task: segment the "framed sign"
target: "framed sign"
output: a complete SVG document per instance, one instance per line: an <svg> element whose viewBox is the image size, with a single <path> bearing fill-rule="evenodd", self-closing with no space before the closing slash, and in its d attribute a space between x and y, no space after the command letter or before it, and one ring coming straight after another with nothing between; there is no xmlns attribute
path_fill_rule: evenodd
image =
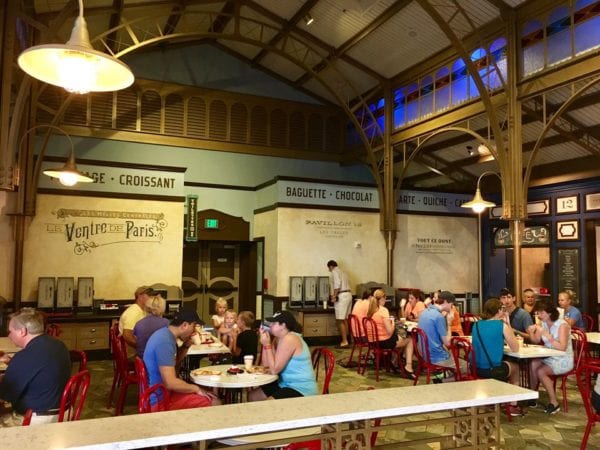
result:
<svg viewBox="0 0 600 450"><path fill-rule="evenodd" d="M588 211L595 211L600 210L600 193L595 193L591 194L586 194L585 199L585 210Z"/></svg>
<svg viewBox="0 0 600 450"><path fill-rule="evenodd" d="M558 291L572 290L576 295L579 291L580 271L580 265L579 248L558 248Z"/></svg>
<svg viewBox="0 0 600 450"><path fill-rule="evenodd" d="M579 212L578 195L571 196L565 197L560 197L556 199L556 214L573 214Z"/></svg>
<svg viewBox="0 0 600 450"><path fill-rule="evenodd" d="M55 277L39 277L38 280L38 308L54 308L55 298Z"/></svg>
<svg viewBox="0 0 600 450"><path fill-rule="evenodd" d="M579 240L579 226L578 228L579 220L570 220L568 221L558 221L556 224L556 239L563 241L572 241Z"/></svg>

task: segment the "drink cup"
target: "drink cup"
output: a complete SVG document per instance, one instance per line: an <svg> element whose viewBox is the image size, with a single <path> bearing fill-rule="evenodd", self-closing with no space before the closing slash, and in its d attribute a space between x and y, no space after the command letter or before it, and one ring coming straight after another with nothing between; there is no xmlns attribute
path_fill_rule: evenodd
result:
<svg viewBox="0 0 600 450"><path fill-rule="evenodd" d="M244 358L244 365L246 370L248 370L252 368L253 364L254 356L252 355L245 355Z"/></svg>
<svg viewBox="0 0 600 450"><path fill-rule="evenodd" d="M403 318L399 318L399 321L401 326L405 326L406 322L406 318L402 317Z"/></svg>
<svg viewBox="0 0 600 450"><path fill-rule="evenodd" d="M191 337L192 343L194 345L200 345L201 343L201 338L199 334L197 333L193 333Z"/></svg>

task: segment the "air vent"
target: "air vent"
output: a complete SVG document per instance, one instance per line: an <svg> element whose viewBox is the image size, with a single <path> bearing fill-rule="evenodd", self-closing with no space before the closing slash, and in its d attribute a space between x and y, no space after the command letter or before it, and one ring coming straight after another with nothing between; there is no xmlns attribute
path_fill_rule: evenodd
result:
<svg viewBox="0 0 600 450"><path fill-rule="evenodd" d="M225 102L219 100L215 100L210 103L209 124L209 139L226 140L227 136L227 108Z"/></svg>
<svg viewBox="0 0 600 450"><path fill-rule="evenodd" d="M250 143L258 145L267 145L268 141L267 134L268 133L267 120L268 116L265 108L261 106L254 106L252 109L251 119L250 138Z"/></svg>
<svg viewBox="0 0 600 450"><path fill-rule="evenodd" d="M143 92L141 100L141 117L140 128L142 132L157 133L161 133L161 111L162 103L160 95L155 91L150 90Z"/></svg>
<svg viewBox="0 0 600 450"><path fill-rule="evenodd" d="M94 93L90 94L91 110L90 125L94 128L112 128L112 116L113 92L107 93Z"/></svg>
<svg viewBox="0 0 600 450"><path fill-rule="evenodd" d="M165 97L164 126L164 133L169 135L178 136L182 136L184 133L184 100L179 94L170 94Z"/></svg>
<svg viewBox="0 0 600 450"><path fill-rule="evenodd" d="M230 132L230 139L232 142L247 143L248 121L248 115L246 106L241 103L234 103L231 109Z"/></svg>
<svg viewBox="0 0 600 450"><path fill-rule="evenodd" d="M137 97L136 92L132 89L117 91L117 103L116 126L118 129L131 130L135 131L137 129L136 125L137 121Z"/></svg>
<svg viewBox="0 0 600 450"><path fill-rule="evenodd" d="M290 147L300 149L305 148L306 144L306 132L305 119L303 114L295 110L290 116L290 126L289 130L290 138Z"/></svg>
<svg viewBox="0 0 600 450"><path fill-rule="evenodd" d="M204 138L207 136L206 127L206 103L202 98L196 97L192 97L188 103L188 112L187 135L191 137L200 138Z"/></svg>
<svg viewBox="0 0 600 450"><path fill-rule="evenodd" d="M283 110L279 109L275 109L271 112L270 127L270 133L271 137L270 144L271 146L280 147L287 147L287 116Z"/></svg>
<svg viewBox="0 0 600 450"><path fill-rule="evenodd" d="M309 118L308 127L308 149L315 151L323 151L323 134L324 130L323 119L321 115L315 114L310 114Z"/></svg>

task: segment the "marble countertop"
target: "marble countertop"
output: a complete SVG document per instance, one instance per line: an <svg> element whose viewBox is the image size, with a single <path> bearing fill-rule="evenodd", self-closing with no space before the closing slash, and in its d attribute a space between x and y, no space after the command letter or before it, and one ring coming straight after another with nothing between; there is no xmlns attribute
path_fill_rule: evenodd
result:
<svg viewBox="0 0 600 450"><path fill-rule="evenodd" d="M600 332L587 332L586 335L588 342L594 344L600 344Z"/></svg>
<svg viewBox="0 0 600 450"><path fill-rule="evenodd" d="M21 349L14 344L8 337L0 337L0 351L1 351L5 353L15 353L21 350Z"/></svg>
<svg viewBox="0 0 600 450"><path fill-rule="evenodd" d="M494 380L489 379L454 383L450 387L446 384L423 385L365 391L360 391L272 401L227 405L215 407L113 417L25 427L0 428L0 442L10 442L12 448L21 448L31 450L43 450L64 448L109 449L121 449L147 447L213 439L224 439L247 434L262 433L365 419L389 417L432 412L464 407L489 405L514 401L520 401L538 398L538 392Z"/></svg>

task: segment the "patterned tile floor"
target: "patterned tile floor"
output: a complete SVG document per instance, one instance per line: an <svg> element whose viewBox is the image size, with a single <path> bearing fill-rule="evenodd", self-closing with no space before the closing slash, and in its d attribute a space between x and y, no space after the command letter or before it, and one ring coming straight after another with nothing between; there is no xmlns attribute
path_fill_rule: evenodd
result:
<svg viewBox="0 0 600 450"><path fill-rule="evenodd" d="M546 415L543 411L543 407L530 408L525 416L516 418L509 423L505 415L501 416L502 437L505 449L546 450L579 449L586 422L586 415L575 381L571 380L567 390L568 394L569 413L562 411L553 415ZM355 369L347 369L336 364L330 388L332 393L366 389L371 386L379 389L388 387L409 386L413 383L398 374L381 372L379 384L374 381L374 369L369 368L364 376L357 374ZM105 407L112 380L112 363L108 361L93 361L88 364L93 379L82 418L105 417L113 415L113 410ZM136 390L134 386L130 386L124 414L136 414ZM600 429L598 425L591 433L587 449L600 449ZM435 425L410 430L411 437L427 436L435 432ZM338 362L349 356L349 351L332 349ZM411 449L421 449L428 450L437 448L434 444L409 447ZM540 395L542 404L547 402L547 395L542 391ZM379 442L386 442L386 436L379 435ZM387 438L398 438L393 434L388 434Z"/></svg>

